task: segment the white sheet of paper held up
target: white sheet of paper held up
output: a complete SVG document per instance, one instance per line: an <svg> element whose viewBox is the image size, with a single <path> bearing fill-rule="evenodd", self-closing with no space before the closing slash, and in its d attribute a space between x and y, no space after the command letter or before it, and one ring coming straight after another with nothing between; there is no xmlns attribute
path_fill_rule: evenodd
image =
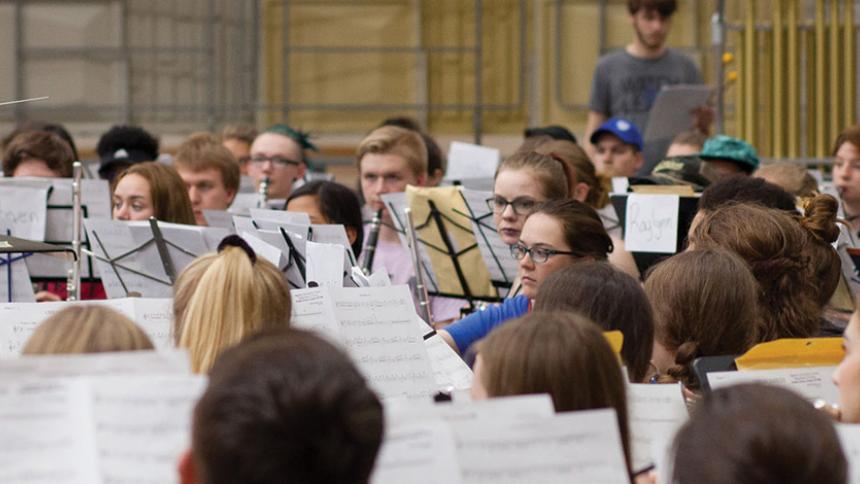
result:
<svg viewBox="0 0 860 484"><path fill-rule="evenodd" d="M474 178L493 178L500 159L500 153L498 149L457 141L453 141L450 146L448 154L448 163L445 176L445 180L456 180Z"/></svg>
<svg viewBox="0 0 860 484"><path fill-rule="evenodd" d="M481 419L452 426L457 440L457 454L465 484L519 484L529 482L547 484L579 482L593 484L625 484L629 482L615 411L611 409L602 409L558 414L547 418L514 421Z"/></svg>
<svg viewBox="0 0 860 484"><path fill-rule="evenodd" d="M482 419L493 421L531 420L551 417L555 413L553 404L549 394L532 394L519 396L501 397L477 401L457 401L442 403L435 403L431 401L413 402L398 401L385 407L386 421L395 424L438 419L455 424Z"/></svg>
<svg viewBox="0 0 860 484"><path fill-rule="evenodd" d="M676 84L663 86L658 93L649 113L647 129L643 134L645 142L662 139L672 139L680 133L693 127L694 118L692 111L701 106L706 105L714 89L708 85Z"/></svg>
<svg viewBox="0 0 860 484"><path fill-rule="evenodd" d="M0 425L2 429L3 443L0 447L0 466L3 484L89 484L101 482L99 477L96 448L91 423L92 416L86 384L82 381L58 380L46 381L11 381L4 378L0 386Z"/></svg>
<svg viewBox="0 0 860 484"><path fill-rule="evenodd" d="M24 356L20 358L0 360L0 380L17 380L47 378L57 378L119 374L123 375L146 374L190 374L190 361L186 350L173 349L169 350L85 354L79 355L54 355Z"/></svg>
<svg viewBox="0 0 860 484"><path fill-rule="evenodd" d="M860 484L860 424L849 424L837 423L836 428L838 433L842 448L849 466L849 475L848 484Z"/></svg>
<svg viewBox="0 0 860 484"><path fill-rule="evenodd" d="M456 454L454 435L449 424L440 420L429 420L425 421L406 423L386 428L386 434L371 479L371 484L458 484L462 482Z"/></svg>
<svg viewBox="0 0 860 484"><path fill-rule="evenodd" d="M815 367L756 370L721 372L708 373L707 377L711 388L715 389L742 383L765 383L783 387L794 391L812 402L819 398L832 403L839 401L838 390L832 380L832 375L835 370L834 366Z"/></svg>
<svg viewBox="0 0 860 484"><path fill-rule="evenodd" d="M47 205L48 191L46 187L36 188L24 186L3 186L0 190L0 234L12 236L30 240L45 241L47 218Z"/></svg>
<svg viewBox="0 0 860 484"><path fill-rule="evenodd" d="M437 384L440 388L452 387L456 390L462 390L471 388L474 376L472 371L459 355L455 353L453 349L436 334L424 340L424 343L427 350L434 373L434 377ZM427 326L423 322L425 329Z"/></svg>
<svg viewBox="0 0 860 484"><path fill-rule="evenodd" d="M680 385L664 384L629 384L627 388L627 397L633 469L639 469L651 463L655 463L668 449L659 446L670 443L676 431L688 418L688 413Z"/></svg>
<svg viewBox="0 0 860 484"><path fill-rule="evenodd" d="M626 251L637 252L676 253L677 248L678 224L680 199L678 195L648 194L628 194L626 206L624 240Z"/></svg>
<svg viewBox="0 0 860 484"><path fill-rule="evenodd" d="M307 241L305 245L306 263L306 280L309 285L312 281L321 286L331 288L343 287L344 271L344 257L345 251L344 247L338 244L320 243Z"/></svg>
<svg viewBox="0 0 860 484"><path fill-rule="evenodd" d="M99 455L99 467L104 481L120 484L145 484L178 483L176 466L183 452L190 447L191 416L194 405L205 389L206 378L198 375L136 375L86 378L92 399L93 423Z"/></svg>
<svg viewBox="0 0 860 484"><path fill-rule="evenodd" d="M334 312L334 305L328 290L322 286L316 288L296 289L290 291L292 306L291 326L316 332L341 345L344 343L337 318Z"/></svg>
<svg viewBox="0 0 860 484"><path fill-rule="evenodd" d="M239 234L248 244L253 250L257 256L263 258L277 267L281 267L285 264L283 252L277 247L261 239L254 234L248 231L243 231Z"/></svg>
<svg viewBox="0 0 860 484"><path fill-rule="evenodd" d="M422 335L415 325L415 309L408 286L399 285L379 288L343 288L331 290L335 313L345 345L354 361L383 398L405 396L416 399L427 398L437 389L428 355L423 343Z"/></svg>

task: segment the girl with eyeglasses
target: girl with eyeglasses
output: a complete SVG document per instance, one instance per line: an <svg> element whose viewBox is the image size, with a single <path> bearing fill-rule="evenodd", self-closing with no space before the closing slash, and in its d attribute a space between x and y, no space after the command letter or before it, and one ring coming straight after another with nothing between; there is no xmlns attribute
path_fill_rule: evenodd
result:
<svg viewBox="0 0 860 484"><path fill-rule="evenodd" d="M539 285L547 276L580 260L606 260L609 253L613 251L613 243L595 210L584 203L570 199L550 201L536 206L532 212L525 220L516 242L511 247L512 256L520 261L518 276L522 284L521 293L499 304L473 314L439 331L442 338L462 354L466 353L472 345L502 323L527 313L538 292Z"/></svg>

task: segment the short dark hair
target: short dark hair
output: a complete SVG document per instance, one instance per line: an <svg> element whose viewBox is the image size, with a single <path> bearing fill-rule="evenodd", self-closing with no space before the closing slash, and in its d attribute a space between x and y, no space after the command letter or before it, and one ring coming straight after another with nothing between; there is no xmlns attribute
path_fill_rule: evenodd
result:
<svg viewBox="0 0 860 484"><path fill-rule="evenodd" d="M596 211L588 205L573 199L563 199L559 200L551 200L537 206L530 216L537 214L544 214L557 220L563 228L563 236L571 251L578 257L591 257L596 260L606 260L608 256L614 249L613 243Z"/></svg>
<svg viewBox="0 0 860 484"><path fill-rule="evenodd" d="M577 143L577 139L575 135L565 127L558 125L547 125L549 126L527 128L524 132L524 137L529 138L543 136L547 136L555 140L562 140L571 142L575 144Z"/></svg>
<svg viewBox="0 0 860 484"><path fill-rule="evenodd" d="M643 9L648 10L654 10L658 12L661 17L667 18L672 16L677 11L677 0L628 0L628 11L632 15Z"/></svg>
<svg viewBox="0 0 860 484"><path fill-rule="evenodd" d="M343 351L310 332L288 328L256 334L223 353L215 363L209 377L209 386L195 408L192 429L192 453L201 483L212 484L245 482L259 484L290 483L313 484L322 483L367 484L383 437L383 414L381 402Z"/></svg>
<svg viewBox="0 0 860 484"><path fill-rule="evenodd" d="M71 177L74 159L71 147L61 138L57 135L47 131L24 131L16 136L5 146L2 163L4 176L11 177L18 166L28 159L38 159L43 160L48 168L62 177Z"/></svg>
<svg viewBox="0 0 860 484"><path fill-rule="evenodd" d="M806 400L789 390L762 384L741 384L716 390L704 396L689 420L676 435L673 448L674 460L671 482L682 484L707 482L713 484L753 484L771 482L790 484L811 483L832 484L848 482L848 466L834 425L825 414L816 410Z"/></svg>
<svg viewBox="0 0 860 484"><path fill-rule="evenodd" d="M352 245L353 253L357 258L361 252L363 241L363 225L361 209L361 204L356 193L347 187L335 182L319 180L307 183L292 191L284 206L285 210L291 200L304 196L317 196L320 211L330 223L343 225L347 228L353 228L356 232L357 236Z"/></svg>
<svg viewBox="0 0 860 484"><path fill-rule="evenodd" d="M2 142L4 149L15 136L24 132L33 131L45 131L55 134L68 143L72 151L73 157L76 161L80 159L73 137L71 135L62 124L44 121L28 121L24 122L13 131L3 138Z"/></svg>
<svg viewBox="0 0 860 484"><path fill-rule="evenodd" d="M791 213L797 213L794 197L783 189L762 179L738 175L733 175L708 186L703 192L698 204L698 209L712 211L727 203L756 203L765 207L780 210Z"/></svg>
<svg viewBox="0 0 860 484"><path fill-rule="evenodd" d="M620 330L624 337L621 355L628 368L631 381L640 382L645 378L649 365L654 336L654 325L652 309L641 284L633 277L613 267L610 263L601 261L581 261L557 271L549 276L541 283L539 292L534 304L534 312L559 311L579 313L593 321L605 331Z"/></svg>
<svg viewBox="0 0 860 484"><path fill-rule="evenodd" d="M445 156L435 139L424 131L416 120L412 118L403 116L386 118L379 126L395 126L419 133L422 137L426 146L428 158L427 161L427 171L428 175L433 176L434 172L438 169L444 174L447 166L447 161Z"/></svg>

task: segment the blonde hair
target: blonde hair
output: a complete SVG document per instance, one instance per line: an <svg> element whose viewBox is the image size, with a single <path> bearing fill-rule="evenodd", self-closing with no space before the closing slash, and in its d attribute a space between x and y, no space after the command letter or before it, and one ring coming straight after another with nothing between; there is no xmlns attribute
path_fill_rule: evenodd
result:
<svg viewBox="0 0 860 484"><path fill-rule="evenodd" d="M383 126L372 131L360 144L357 151L357 163L360 172L362 158L367 154L390 154L397 155L405 159L410 169L416 177L425 176L427 172L428 158L426 145L418 132L395 126Z"/></svg>
<svg viewBox="0 0 860 484"><path fill-rule="evenodd" d="M150 350L154 348L150 339L143 330L128 318L117 311L107 307L96 305L85 305L68 307L54 314L43 321L29 338L21 353L27 355L76 354L144 350Z"/></svg>
<svg viewBox="0 0 860 484"><path fill-rule="evenodd" d="M228 149L221 145L216 136L207 132L201 132L190 135L179 147L171 165L177 170L182 168L195 172L213 169L220 173L224 187L234 193L238 193L240 182L240 170L239 163Z"/></svg>
<svg viewBox="0 0 860 484"><path fill-rule="evenodd" d="M174 338L177 346L188 349L190 353L192 370L201 373L208 372L218 355L226 348L241 341L246 336L264 329L289 326L291 306L289 289L283 276L276 266L260 258L253 262L241 247L227 246L222 251L201 256L188 265L179 276L174 287Z"/></svg>

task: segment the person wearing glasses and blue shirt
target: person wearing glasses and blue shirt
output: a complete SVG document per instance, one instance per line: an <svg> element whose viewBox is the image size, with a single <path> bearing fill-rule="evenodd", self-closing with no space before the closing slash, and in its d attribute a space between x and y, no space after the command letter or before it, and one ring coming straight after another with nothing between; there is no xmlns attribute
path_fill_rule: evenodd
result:
<svg viewBox="0 0 860 484"><path fill-rule="evenodd" d="M596 211L585 203L570 199L557 199L537 204L527 216L515 243L511 245L511 255L519 261L518 277L521 281L521 290L519 294L504 301L500 304L475 313L439 331L442 338L463 355L467 353L473 344L491 332L497 326L527 313L537 295L541 282L552 273L582 260L606 260L613 249L613 244Z"/></svg>
<svg viewBox="0 0 860 484"><path fill-rule="evenodd" d="M268 128L256 137L251 146L251 154L247 167L248 175L252 177L256 190L264 178L269 178L268 199L285 199L290 195L294 183L304 177L307 167L306 150L317 151L316 147L310 142L306 133L294 129L284 124L277 124Z"/></svg>

